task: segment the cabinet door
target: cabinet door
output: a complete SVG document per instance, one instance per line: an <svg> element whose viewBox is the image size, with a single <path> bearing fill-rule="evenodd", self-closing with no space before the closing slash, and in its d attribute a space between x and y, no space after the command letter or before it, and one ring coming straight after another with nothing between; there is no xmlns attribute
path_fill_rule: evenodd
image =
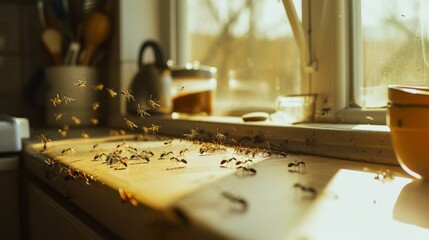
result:
<svg viewBox="0 0 429 240"><path fill-rule="evenodd" d="M28 182L28 231L29 239L87 239L102 239L102 237L80 220L74 216L34 184Z"/></svg>

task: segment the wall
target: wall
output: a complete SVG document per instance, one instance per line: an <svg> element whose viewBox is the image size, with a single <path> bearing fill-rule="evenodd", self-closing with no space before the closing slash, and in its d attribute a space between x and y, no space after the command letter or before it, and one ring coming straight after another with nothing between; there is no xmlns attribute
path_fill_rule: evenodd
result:
<svg viewBox="0 0 429 240"><path fill-rule="evenodd" d="M37 75L42 67L41 48L39 38L40 34L40 25L37 17L36 4L30 4L29 1L12 1L6 2L4 1L0 3L0 114L8 114L14 116L27 117L32 120L32 125L40 125L43 121L43 114L41 110L37 108L36 104L30 104L25 100L31 96L25 93L25 87L29 84L32 79L37 79ZM37 89L29 87L33 93ZM37 103L37 101L32 101L32 103Z"/></svg>

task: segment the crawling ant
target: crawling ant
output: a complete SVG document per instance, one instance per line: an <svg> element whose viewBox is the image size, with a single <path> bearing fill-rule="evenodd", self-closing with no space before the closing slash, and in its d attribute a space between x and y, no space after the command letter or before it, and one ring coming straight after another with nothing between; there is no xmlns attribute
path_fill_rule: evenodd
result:
<svg viewBox="0 0 429 240"><path fill-rule="evenodd" d="M67 167L69 168L63 167L60 169L60 173L64 173L68 174L64 176L64 180L67 181L71 179L69 178L75 179L79 178L80 174L80 171L71 167L72 166Z"/></svg>
<svg viewBox="0 0 429 240"><path fill-rule="evenodd" d="M167 152L163 151L165 152L161 153L159 158L157 159L161 160L165 159L167 156L175 154L171 151Z"/></svg>
<svg viewBox="0 0 429 240"><path fill-rule="evenodd" d="M82 175L85 180L85 182L87 185L91 185L90 184L91 181L95 182L96 180L94 176L92 175L87 174L83 173Z"/></svg>
<svg viewBox="0 0 429 240"><path fill-rule="evenodd" d="M163 141L165 142L162 144L167 145L171 145L174 139L170 138Z"/></svg>
<svg viewBox="0 0 429 240"><path fill-rule="evenodd" d="M107 155L104 153L100 153L102 154L96 154L93 159L94 160L101 160L103 158L107 158Z"/></svg>
<svg viewBox="0 0 429 240"><path fill-rule="evenodd" d="M314 197L317 193L316 189L315 189L311 187L307 187L302 184L298 183L296 183L292 186L296 189L300 189L303 192L308 193L312 196L310 197Z"/></svg>
<svg viewBox="0 0 429 240"><path fill-rule="evenodd" d="M294 161L296 162L292 162L288 164L289 169L290 168L294 168L292 169L287 170L290 172L301 173L301 174L305 173L305 162L301 161Z"/></svg>
<svg viewBox="0 0 429 240"><path fill-rule="evenodd" d="M226 199L230 202L240 207L234 210L241 212L246 212L248 208L248 204L246 200L244 198L240 197L237 196L225 191L224 190L221 194L222 197Z"/></svg>
<svg viewBox="0 0 429 240"><path fill-rule="evenodd" d="M122 91L120 92L127 100L128 101L132 100L135 101L135 99L133 95L132 94L132 90L130 89L128 90Z"/></svg>
<svg viewBox="0 0 429 240"><path fill-rule="evenodd" d="M233 157L229 159L225 159L225 157L220 163L220 167L222 168L226 168L230 166L231 164L232 163L237 161L238 160L234 157Z"/></svg>
<svg viewBox="0 0 429 240"><path fill-rule="evenodd" d="M180 157L181 156L182 156L186 154L188 151L189 153L189 149L187 148L183 149L179 152Z"/></svg>
<svg viewBox="0 0 429 240"><path fill-rule="evenodd" d="M74 149L70 147L71 148L63 149L61 153L63 154L61 155L70 155L75 153L75 150Z"/></svg>
<svg viewBox="0 0 429 240"><path fill-rule="evenodd" d="M97 143L95 144L94 144L92 148L95 149L100 145Z"/></svg>
<svg viewBox="0 0 429 240"><path fill-rule="evenodd" d="M235 164L237 168L235 169L240 170L241 170L248 174L252 176L255 175L256 175L257 172L256 169L250 167L254 160L248 159L244 161L237 161L236 164Z"/></svg>
<svg viewBox="0 0 429 240"><path fill-rule="evenodd" d="M142 150L142 152L141 153L151 157L155 156L154 155L154 153L150 150Z"/></svg>
<svg viewBox="0 0 429 240"><path fill-rule="evenodd" d="M172 170L184 168L187 163L188 163L187 160L183 159L180 159L176 157L171 157L170 160L171 162L172 160L173 164L180 164L177 166L172 167L170 168L165 169L167 170Z"/></svg>

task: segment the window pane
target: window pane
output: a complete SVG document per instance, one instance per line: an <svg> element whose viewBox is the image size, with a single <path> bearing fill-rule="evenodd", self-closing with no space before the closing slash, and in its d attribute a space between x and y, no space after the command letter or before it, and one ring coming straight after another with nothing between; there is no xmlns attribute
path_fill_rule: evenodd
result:
<svg viewBox="0 0 429 240"><path fill-rule="evenodd" d="M387 100L387 86L390 84L401 84L408 85L429 86L427 81L429 66L429 14L429 1L425 0L361 0L361 12L363 41L363 59L364 69L363 84L362 88L358 89L360 98L359 105L366 107L377 107L386 106Z"/></svg>
<svg viewBox="0 0 429 240"><path fill-rule="evenodd" d="M218 69L217 76L217 106L226 106L235 108L264 107L274 108L274 103L277 96L283 94L293 94L300 93L300 68L298 51L281 1L251 0L187 0L186 6L187 30L187 61L197 61L202 65L214 66ZM301 3L296 1L297 12L301 13Z"/></svg>

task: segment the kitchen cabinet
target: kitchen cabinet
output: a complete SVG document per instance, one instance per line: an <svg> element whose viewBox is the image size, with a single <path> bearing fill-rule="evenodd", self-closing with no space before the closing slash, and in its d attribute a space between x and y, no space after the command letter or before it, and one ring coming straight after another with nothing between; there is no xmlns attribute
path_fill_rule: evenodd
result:
<svg viewBox="0 0 429 240"><path fill-rule="evenodd" d="M52 142L48 147L47 155L39 154L43 144L27 145L25 166L29 174L60 195L62 200L76 207L83 215L97 223L80 233L84 236L97 236L101 231L125 239L147 238L152 239L184 238L189 239L297 239L310 237L314 239L342 239L346 236L356 235L365 239L379 239L384 237L407 236L418 239L429 238L429 230L418 226L420 218L407 221L398 215L392 216L392 212L407 206L398 200L408 186L414 182L397 166L375 164L299 154L255 156L251 165L256 174L241 172L233 167L221 167L220 162L225 159L250 159L250 156L241 155L231 147L209 154L201 154L202 145L183 140L153 136L146 139L139 139L132 135L86 139L71 139ZM108 153L125 145L153 152L150 163L130 164L126 168L109 165L93 158L103 152ZM190 151L183 156L188 165L170 170L175 163L158 158L166 149L177 154L186 147ZM52 167L45 162L48 156L59 164ZM69 155L61 153L70 146L75 152ZM79 170L79 175L75 171L66 180L68 170ZM36 190L32 190L39 199L45 199ZM422 212L426 206L418 205L415 209ZM97 180L87 179L82 176L92 176ZM120 191L130 194L121 197ZM36 215L45 215L40 210ZM66 216L66 222L72 220Z"/></svg>

